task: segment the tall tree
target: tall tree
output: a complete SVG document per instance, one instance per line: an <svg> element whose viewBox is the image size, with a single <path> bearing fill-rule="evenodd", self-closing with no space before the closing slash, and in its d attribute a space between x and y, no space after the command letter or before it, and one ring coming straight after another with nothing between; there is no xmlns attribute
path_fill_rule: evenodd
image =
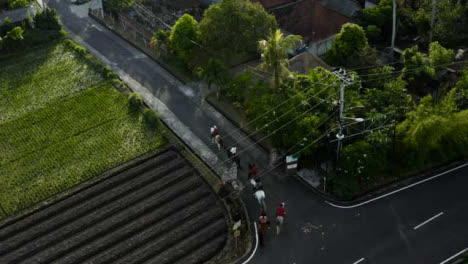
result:
<svg viewBox="0 0 468 264"><path fill-rule="evenodd" d="M195 46L194 42L198 41L199 30L198 27L198 23L190 14L185 14L181 17L180 17L173 27L170 34L169 38L171 47L175 50L180 58L186 62L191 58L193 50Z"/></svg>
<svg viewBox="0 0 468 264"><path fill-rule="evenodd" d="M284 37L283 33L278 29L269 35L267 39L259 41L258 44L259 51L261 52L261 57L262 63L257 67L271 73L275 90L279 88L282 82L282 78L287 77L291 77L292 75L288 68L288 62L287 50L293 49L297 44L302 42L301 36L295 35L291 35Z"/></svg>
<svg viewBox="0 0 468 264"><path fill-rule="evenodd" d="M275 17L267 13L259 3L253 3L248 0L221 0L218 4L213 4L204 12L204 16L200 23L200 40L204 45L213 50L220 51L227 56L231 56L246 52L255 52L257 47L257 41L266 37L269 32L277 27Z"/></svg>
<svg viewBox="0 0 468 264"><path fill-rule="evenodd" d="M356 24L347 23L342 26L341 31L337 34L335 39L329 52L329 54L334 63L340 65L349 65L353 61L360 59L360 56L364 55L364 51L368 48L368 41L363 29L363 28Z"/></svg>

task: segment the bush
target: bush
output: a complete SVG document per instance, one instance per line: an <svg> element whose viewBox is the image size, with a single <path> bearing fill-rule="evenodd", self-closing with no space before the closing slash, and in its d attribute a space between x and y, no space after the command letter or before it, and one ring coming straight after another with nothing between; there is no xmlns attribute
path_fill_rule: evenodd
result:
<svg viewBox="0 0 468 264"><path fill-rule="evenodd" d="M140 108L143 104L143 101L140 95L141 94L135 93L130 93L128 98L129 106L131 109L136 110Z"/></svg>
<svg viewBox="0 0 468 264"><path fill-rule="evenodd" d="M143 115L146 125L151 128L156 128L160 126L160 122L159 118L156 114L155 112L148 108L145 108L143 112Z"/></svg>
<svg viewBox="0 0 468 264"><path fill-rule="evenodd" d="M374 25L370 25L366 27L365 30L366 35L369 41L374 43L378 42L380 38L381 32L380 28Z"/></svg>
<svg viewBox="0 0 468 264"><path fill-rule="evenodd" d="M10 7L12 9L16 9L25 7L29 5L31 3L27 0L13 0L15 1L11 2Z"/></svg>
<svg viewBox="0 0 468 264"><path fill-rule="evenodd" d="M50 30L55 30L59 31L63 28L62 27L58 19L58 17L57 13L54 9L48 8L46 8L43 12L37 13L34 17L34 23L36 28Z"/></svg>

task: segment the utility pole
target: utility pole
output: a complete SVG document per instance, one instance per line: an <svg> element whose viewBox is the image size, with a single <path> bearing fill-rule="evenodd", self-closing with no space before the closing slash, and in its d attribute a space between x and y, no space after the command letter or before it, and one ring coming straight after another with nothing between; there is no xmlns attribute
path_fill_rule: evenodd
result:
<svg viewBox="0 0 468 264"><path fill-rule="evenodd" d="M433 30L435 22L436 6L436 0L433 0L432 7L432 12L431 23L431 27L429 37L429 45L432 41L433 35Z"/></svg>
<svg viewBox="0 0 468 264"><path fill-rule="evenodd" d="M396 35L396 8L397 10L396 4L396 0L393 0L393 14L392 31L391 48L391 62L393 62L394 58L395 39Z"/></svg>
<svg viewBox="0 0 468 264"><path fill-rule="evenodd" d="M341 69L337 72L332 72L332 74L338 77L342 82L340 88L340 96L339 105L340 109L339 116L339 122L338 126L339 130L337 135L336 136L338 140L337 149L337 163L338 161L340 156L340 152L342 147L342 139L344 138L343 131L344 108L344 104L345 96L344 98L345 87L353 82L353 79L346 76L347 75L346 70L342 69Z"/></svg>

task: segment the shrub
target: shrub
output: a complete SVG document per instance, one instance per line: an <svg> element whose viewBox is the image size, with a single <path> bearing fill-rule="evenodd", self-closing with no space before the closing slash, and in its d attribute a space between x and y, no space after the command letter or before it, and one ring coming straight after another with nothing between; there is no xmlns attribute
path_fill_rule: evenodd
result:
<svg viewBox="0 0 468 264"><path fill-rule="evenodd" d="M143 104L143 101L140 95L141 94L135 93L130 93L128 98L129 106L131 109L136 110L140 108Z"/></svg>
<svg viewBox="0 0 468 264"><path fill-rule="evenodd" d="M48 8L46 8L43 12L37 13L34 17L34 23L36 28L50 30L55 30L59 31L63 28L62 27L58 19L58 17L57 13L54 9Z"/></svg>
<svg viewBox="0 0 468 264"><path fill-rule="evenodd" d="M25 7L29 5L30 4L28 0L13 0L15 1L11 2L10 7L12 9L16 9Z"/></svg>
<svg viewBox="0 0 468 264"><path fill-rule="evenodd" d="M366 35L370 42L376 43L379 39L381 34L381 29L378 27L374 25L370 25L366 27L365 30Z"/></svg>
<svg viewBox="0 0 468 264"><path fill-rule="evenodd" d="M159 117L157 116L155 112L148 108L145 108L143 112L144 119L147 126L151 128L155 128L159 127L160 123Z"/></svg>

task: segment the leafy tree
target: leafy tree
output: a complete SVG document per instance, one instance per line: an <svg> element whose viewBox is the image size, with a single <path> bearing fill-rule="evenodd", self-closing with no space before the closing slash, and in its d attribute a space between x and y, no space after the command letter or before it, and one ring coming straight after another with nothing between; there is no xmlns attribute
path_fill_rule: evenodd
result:
<svg viewBox="0 0 468 264"><path fill-rule="evenodd" d="M468 68L465 68L465 69L462 74L462 75L457 82L455 87L456 91L456 101L460 109L464 109L468 108Z"/></svg>
<svg viewBox="0 0 468 264"><path fill-rule="evenodd" d="M155 32L154 33L151 39L150 43L150 47L154 47L158 53L160 50L167 51L169 46L170 31L165 31L160 29Z"/></svg>
<svg viewBox="0 0 468 264"><path fill-rule="evenodd" d="M203 44L209 48L223 53L228 56L237 55L238 53L251 52L255 52L257 48L257 41L266 37L269 32L277 28L275 17L267 13L259 3L253 3L248 0L221 0L218 4L213 4L204 12L204 16L200 23L200 39Z"/></svg>
<svg viewBox="0 0 468 264"><path fill-rule="evenodd" d="M370 42L376 43L377 42L381 39L381 29L375 25L369 25L365 27L365 33Z"/></svg>
<svg viewBox="0 0 468 264"><path fill-rule="evenodd" d="M455 54L453 50L444 48L443 46L439 44L440 43L436 41L429 44L429 54L431 61L432 66L437 66L450 63L453 62Z"/></svg>
<svg viewBox="0 0 468 264"><path fill-rule="evenodd" d="M468 41L468 27L466 26L468 23L468 4L464 1L440 0L436 0L436 14L433 32L433 40L439 41L443 44L449 46L465 43ZM414 16L416 25L420 34L427 40L429 35L432 13L432 0L421 0L419 7Z"/></svg>
<svg viewBox="0 0 468 264"><path fill-rule="evenodd" d="M227 68L223 62L217 59L210 58L207 62L199 71L199 77L208 83L208 87L210 90L213 83L217 86L217 96L219 99L220 90L221 86L225 84L227 82L228 76L227 72Z"/></svg>
<svg viewBox="0 0 468 264"><path fill-rule="evenodd" d="M403 118L405 113L410 110L412 105L412 101L411 97L407 92L406 86L406 82L400 78L396 78L398 79L389 80L382 85L375 88L367 89L364 95L366 106L368 110L365 114L369 114L371 118L374 111L381 114L389 113L393 113L393 117L399 120Z"/></svg>
<svg viewBox="0 0 468 264"><path fill-rule="evenodd" d="M426 54L419 52L419 49L417 45L414 46L403 51L403 55L404 67L402 73L402 77L406 80L411 81L418 77L424 78L428 78L426 77L433 78L435 75L435 71L431 64L431 60Z"/></svg>
<svg viewBox="0 0 468 264"><path fill-rule="evenodd" d="M36 28L48 30L56 30L58 31L62 29L62 27L59 21L57 13L54 9L48 8L47 7L44 11L37 13L34 17L34 24Z"/></svg>
<svg viewBox="0 0 468 264"><path fill-rule="evenodd" d="M446 156L450 154L445 151L442 143L448 132L448 124L453 121L455 113L457 109L455 98L455 89L447 94L443 100L436 104L433 101L432 96L429 95L421 99L420 104L412 111L407 114L407 119L397 126L397 133L400 140L399 149L399 153L406 153L405 158L400 162L407 166L418 167L431 162L442 161L446 160Z"/></svg>
<svg viewBox="0 0 468 264"><path fill-rule="evenodd" d="M365 50L368 46L367 38L363 29L359 25L347 23L342 26L340 33L337 34L335 39L329 52L329 54L334 63L341 65L348 65L352 61L357 59Z"/></svg>
<svg viewBox="0 0 468 264"><path fill-rule="evenodd" d="M10 8L12 9L16 9L25 7L29 5L31 3L27 0L15 0L10 3Z"/></svg>
<svg viewBox="0 0 468 264"><path fill-rule="evenodd" d="M7 33L5 38L7 39L15 42L20 41L24 39L23 35L24 31L22 28L17 26L18 27L15 27Z"/></svg>
<svg viewBox="0 0 468 264"><path fill-rule="evenodd" d="M279 89L282 82L282 78L288 77L292 77L292 75L288 69L288 59L287 50L293 49L296 45L301 43L301 36L295 35L291 35L284 37L282 32L278 29L277 29L268 36L267 40L262 40L258 42L258 48L261 53L261 57L262 63L257 67L263 70L270 72L272 74L273 84L275 89Z"/></svg>
<svg viewBox="0 0 468 264"><path fill-rule="evenodd" d="M12 20L8 17L7 16L4 20L4 22L2 26L0 26L0 35L4 35L13 28Z"/></svg>
<svg viewBox="0 0 468 264"><path fill-rule="evenodd" d="M276 93L262 87L255 87L251 92L247 106L246 112L246 116L251 120L255 119L254 124L257 130L268 137L275 147L281 148L288 151L292 154L302 149L311 143L330 127L331 123L335 121L327 118L337 109L332 100L337 100L337 91L339 87L336 77L330 76L328 71L322 68L314 68L309 75L300 75L296 76L295 80L289 80L284 83L284 92L280 93ZM305 149L301 154L306 155L313 155L325 142L319 141ZM261 89L258 93L255 89ZM322 126L318 126L323 122L325 122Z"/></svg>
<svg viewBox="0 0 468 264"><path fill-rule="evenodd" d="M375 146L364 140L360 140L349 145L345 145L342 151L339 164L339 177L341 182L345 182L346 186L339 186L340 193L347 198L352 198L350 197L363 191L363 187L372 183L375 178L377 173L385 170L385 153L376 149Z"/></svg>
<svg viewBox="0 0 468 264"><path fill-rule="evenodd" d="M193 50L195 46L194 42L198 41L199 30L198 27L198 23L190 14L185 14L181 17L180 17L173 27L169 36L170 44L172 48L183 61L188 62L193 54Z"/></svg>
<svg viewBox="0 0 468 264"><path fill-rule="evenodd" d="M370 40L375 41L382 39L388 39L392 29L392 0L381 0L377 6L366 8L362 10L361 20L361 24L366 30L366 34Z"/></svg>

